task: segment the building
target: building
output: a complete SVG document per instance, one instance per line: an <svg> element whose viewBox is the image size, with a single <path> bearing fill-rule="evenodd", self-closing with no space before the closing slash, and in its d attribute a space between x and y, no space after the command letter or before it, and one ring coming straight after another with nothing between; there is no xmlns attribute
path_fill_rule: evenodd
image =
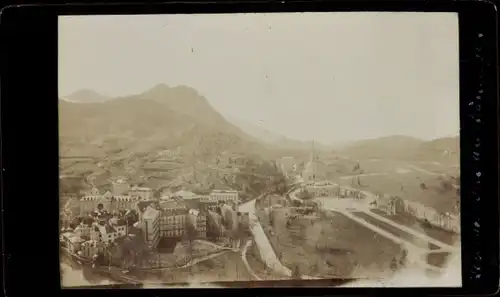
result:
<svg viewBox="0 0 500 297"><path fill-rule="evenodd" d="M213 190L209 195L209 200L211 201L226 202L231 201L235 203L239 203L239 198L238 191L230 190Z"/></svg>
<svg viewBox="0 0 500 297"><path fill-rule="evenodd" d="M81 256L88 259L91 259L97 254L104 252L105 248L105 245L101 242L90 240L89 240L82 243L80 248Z"/></svg>
<svg viewBox="0 0 500 297"><path fill-rule="evenodd" d="M92 226L90 225L84 224L83 222L78 226L76 227L74 231L75 235L81 238L86 238L90 239L90 237Z"/></svg>
<svg viewBox="0 0 500 297"><path fill-rule="evenodd" d="M117 180L112 182L112 194L118 196L124 196L128 195L130 190L130 185L124 180L126 179L119 179Z"/></svg>
<svg viewBox="0 0 500 297"><path fill-rule="evenodd" d="M143 229L144 239L145 243L151 248L156 248L158 244L160 237L160 211L157 210L150 206L148 206L144 212L141 217L141 225Z"/></svg>
<svg viewBox="0 0 500 297"><path fill-rule="evenodd" d="M81 238L77 236L72 232L66 232L61 235L61 237L65 245L68 249L70 252L75 253L79 251L81 246L81 243L85 241Z"/></svg>
<svg viewBox="0 0 500 297"><path fill-rule="evenodd" d="M175 208L173 209L163 209L160 216L159 231L160 237L173 238L178 238L182 237L185 233L188 212L188 208Z"/></svg>
<svg viewBox="0 0 500 297"><path fill-rule="evenodd" d="M328 181L324 181L316 182L312 181L305 184L305 190L309 193L314 197L339 197L342 189L340 189L339 185Z"/></svg>
<svg viewBox="0 0 500 297"><path fill-rule="evenodd" d="M115 211L123 210L134 209L138 201L142 200L139 196L119 195L113 196L109 191L102 195L86 195L80 199L80 214L83 215L87 214L96 210L103 210L111 213Z"/></svg>
<svg viewBox="0 0 500 297"><path fill-rule="evenodd" d="M142 200L148 200L153 199L153 191L151 188L145 187L134 186L130 189L129 194L129 196L136 196L140 198Z"/></svg>
<svg viewBox="0 0 500 297"><path fill-rule="evenodd" d="M113 211L112 195L109 191L102 195L86 195L80 199L80 211L82 215L96 210L97 209L104 210L109 212Z"/></svg>
<svg viewBox="0 0 500 297"><path fill-rule="evenodd" d="M105 243L113 243L116 239L126 235L126 225L118 226L115 227L110 225L109 223L103 222L98 223L94 223L91 229L90 234L90 240Z"/></svg>
<svg viewBox="0 0 500 297"><path fill-rule="evenodd" d="M206 236L206 227L207 220L206 215L197 210L191 209L188 212L188 217L189 221L195 228L197 232L197 237L205 238Z"/></svg>
<svg viewBox="0 0 500 297"><path fill-rule="evenodd" d="M124 210L135 209L137 202L141 201L141 197L139 196L123 195L119 196L113 196L112 199L112 204L113 211L118 210Z"/></svg>
<svg viewBox="0 0 500 297"><path fill-rule="evenodd" d="M99 190L95 187L90 188L89 190L85 191L84 192L85 196L97 196L101 195Z"/></svg>
<svg viewBox="0 0 500 297"><path fill-rule="evenodd" d="M218 207L219 203L218 201L210 201L208 195L205 199L207 200L201 200L199 209L203 212L207 212L208 210L215 211L216 211L217 207Z"/></svg>
<svg viewBox="0 0 500 297"><path fill-rule="evenodd" d="M200 197L201 196L197 194L190 191L189 191L182 190L178 191L173 194L172 193L172 197L176 197L184 200L199 199Z"/></svg>

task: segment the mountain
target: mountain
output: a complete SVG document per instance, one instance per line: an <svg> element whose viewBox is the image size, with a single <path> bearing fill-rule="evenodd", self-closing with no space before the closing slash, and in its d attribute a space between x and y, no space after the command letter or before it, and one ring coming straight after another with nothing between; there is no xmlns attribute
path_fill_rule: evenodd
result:
<svg viewBox="0 0 500 297"><path fill-rule="evenodd" d="M446 157L455 158L459 151L459 144L458 137L446 137L428 141L408 136L398 135L383 137L372 139L358 141L350 145L341 150L341 154L356 158L380 158L418 160L437 160Z"/></svg>
<svg viewBox="0 0 500 297"><path fill-rule="evenodd" d="M311 150L312 146L312 141L302 141L290 138L275 132L266 129L254 124L248 122L233 118L228 118L228 120L238 127L247 134L265 144L270 145L270 147L281 150L286 150L307 151ZM330 151L332 147L315 142L315 149L321 151Z"/></svg>
<svg viewBox="0 0 500 297"><path fill-rule="evenodd" d="M111 99L98 93L92 90L87 89L83 89L76 92L62 98L64 100L69 102L80 103L93 103L104 102L109 100Z"/></svg>
<svg viewBox="0 0 500 297"><path fill-rule="evenodd" d="M232 123L237 126L241 129L246 133L263 142L271 144L278 142L286 137L280 134L270 131L266 129L245 121L233 118L228 116L228 120Z"/></svg>
<svg viewBox="0 0 500 297"><path fill-rule="evenodd" d="M341 150L346 155L359 158L376 158L393 157L406 154L409 150L413 150L425 141L413 137L398 135L393 136L381 137L379 138L363 140L355 142Z"/></svg>
<svg viewBox="0 0 500 297"><path fill-rule="evenodd" d="M234 125L230 123L211 106L206 99L195 90L186 86L172 87L160 84L145 92L127 97L115 98L97 103L80 104L64 100L59 100L60 136L61 151L68 155L91 156L100 157L114 155L147 154L157 150L181 147L184 154L215 154L225 150L243 152L252 149L259 149L257 142L250 136Z"/></svg>
<svg viewBox="0 0 500 297"><path fill-rule="evenodd" d="M423 150L430 151L434 151L438 153L443 153L447 151L451 153L459 153L460 143L459 135L454 137L448 137L440 138L429 141L422 143L421 148Z"/></svg>

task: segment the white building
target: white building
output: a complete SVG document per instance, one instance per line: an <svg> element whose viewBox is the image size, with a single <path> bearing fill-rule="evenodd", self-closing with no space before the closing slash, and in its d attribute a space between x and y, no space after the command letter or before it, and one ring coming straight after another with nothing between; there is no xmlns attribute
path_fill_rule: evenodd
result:
<svg viewBox="0 0 500 297"><path fill-rule="evenodd" d="M90 233L90 239L93 241L105 243L112 243L118 238L122 237L126 235L126 225L118 226L114 227L107 223L102 224L94 224L94 225Z"/></svg>
<svg viewBox="0 0 500 297"><path fill-rule="evenodd" d="M112 182L112 193L113 195L122 196L128 195L130 190L130 185L124 180L126 179L119 179L117 180Z"/></svg>
<svg viewBox="0 0 500 297"><path fill-rule="evenodd" d="M305 188L307 191L315 197L339 197L340 193L340 189L339 185L328 181L321 181L319 182L310 182L306 183Z"/></svg>
<svg viewBox="0 0 500 297"><path fill-rule="evenodd" d="M149 200L153 198L153 192L151 188L145 187L134 186L130 189L129 194L129 196L136 196L143 200Z"/></svg>
<svg viewBox="0 0 500 297"><path fill-rule="evenodd" d="M84 215L97 209L101 208L106 211L111 213L116 210L121 210L134 209L136 204L141 198L138 196L121 195L113 196L109 191L102 195L89 195L85 196L80 199L80 214Z"/></svg>
<svg viewBox="0 0 500 297"><path fill-rule="evenodd" d="M209 201L216 201L227 202L231 201L235 203L239 203L239 196L238 191L230 190L214 190L210 193L209 197Z"/></svg>
<svg viewBox="0 0 500 297"><path fill-rule="evenodd" d="M199 197L201 196L197 194L189 191L181 190L176 192L170 197L179 197L184 200L188 200L201 198Z"/></svg>

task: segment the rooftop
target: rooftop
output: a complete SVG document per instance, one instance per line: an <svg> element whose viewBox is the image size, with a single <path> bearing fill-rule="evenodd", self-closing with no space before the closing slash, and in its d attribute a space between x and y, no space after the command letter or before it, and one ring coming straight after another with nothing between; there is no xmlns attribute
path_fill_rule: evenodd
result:
<svg viewBox="0 0 500 297"><path fill-rule="evenodd" d="M154 219L160 215L159 211L155 209L150 206L148 206L142 215L143 219Z"/></svg>
<svg viewBox="0 0 500 297"><path fill-rule="evenodd" d="M190 191L181 190L176 192L171 196L179 196L185 199L191 199L200 197L196 194Z"/></svg>
<svg viewBox="0 0 500 297"><path fill-rule="evenodd" d="M106 225L96 225L94 230L101 233L102 234L107 234L117 232L115 228L108 224L104 224Z"/></svg>
<svg viewBox="0 0 500 297"><path fill-rule="evenodd" d="M72 243L80 243L85 241L81 238L77 236L72 236L67 239Z"/></svg>

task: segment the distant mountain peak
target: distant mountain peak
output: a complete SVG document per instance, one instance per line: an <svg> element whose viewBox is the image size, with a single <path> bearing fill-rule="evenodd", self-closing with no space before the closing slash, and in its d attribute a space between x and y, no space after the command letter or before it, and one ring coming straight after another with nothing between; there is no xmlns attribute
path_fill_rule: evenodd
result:
<svg viewBox="0 0 500 297"><path fill-rule="evenodd" d="M90 103L103 102L108 100L111 99L93 90L89 89L81 89L69 95L62 98L64 100L76 103Z"/></svg>
<svg viewBox="0 0 500 297"><path fill-rule="evenodd" d="M171 89L167 84L163 83L160 83L155 85L147 91L145 92L148 93L152 93L168 91Z"/></svg>

